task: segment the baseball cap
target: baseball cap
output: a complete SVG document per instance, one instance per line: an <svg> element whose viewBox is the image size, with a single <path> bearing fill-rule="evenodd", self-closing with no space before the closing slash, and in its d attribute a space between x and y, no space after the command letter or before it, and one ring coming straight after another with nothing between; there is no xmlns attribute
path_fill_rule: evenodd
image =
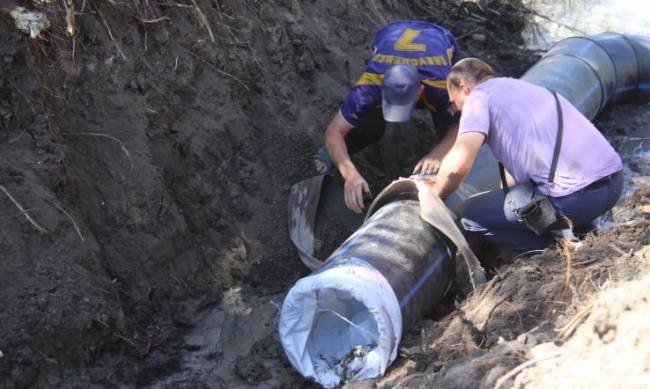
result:
<svg viewBox="0 0 650 389"><path fill-rule="evenodd" d="M414 106L417 101L420 87L420 77L416 68L410 65L396 65L389 68L384 75L384 80L381 88L382 94L382 106L384 119L388 122L406 122L410 117Z"/></svg>

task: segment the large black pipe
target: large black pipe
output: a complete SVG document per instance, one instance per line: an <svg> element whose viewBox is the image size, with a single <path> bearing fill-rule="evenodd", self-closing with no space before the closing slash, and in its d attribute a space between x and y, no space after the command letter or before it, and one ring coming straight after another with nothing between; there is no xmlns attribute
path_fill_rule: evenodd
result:
<svg viewBox="0 0 650 389"><path fill-rule="evenodd" d="M420 205L414 184L411 191L396 191L394 197L389 192L386 200L365 222L357 231L346 240L314 274L300 280L289 292L283 304L279 328L281 340L291 362L303 375L312 377L326 387L338 386L342 381L365 379L382 375L390 363L395 359L404 328L413 324L447 292L453 276L455 247L443 234L420 217Z"/></svg>
<svg viewBox="0 0 650 389"><path fill-rule="evenodd" d="M357 231L332 254L330 258L318 272L325 271L331 267L343 265L352 258L361 259L381 273L388 282L396 296L401 309L403 326L407 327L413 324L429 309L445 295L453 278L455 246L441 233L420 217L420 205L417 199L402 199L398 198L381 208L368 219L361 228Z"/></svg>
<svg viewBox="0 0 650 389"><path fill-rule="evenodd" d="M555 44L521 79L550 89L562 95L587 117L592 120L610 101L630 100L650 97L650 39L646 37L620 34L610 32L588 37L574 37L562 40Z"/></svg>

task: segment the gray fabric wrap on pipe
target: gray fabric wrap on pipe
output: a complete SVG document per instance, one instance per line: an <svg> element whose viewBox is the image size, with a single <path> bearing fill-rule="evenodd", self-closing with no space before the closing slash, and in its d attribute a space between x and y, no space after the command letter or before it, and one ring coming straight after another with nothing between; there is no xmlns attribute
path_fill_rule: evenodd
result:
<svg viewBox="0 0 650 389"><path fill-rule="evenodd" d="M439 301L447 291L454 274L454 259L455 247L443 234L423 220L420 216L420 205L417 199L396 199L380 209L367 220L362 227L351 236L339 247L316 273L324 271L332 267L343 265L352 258L362 259L381 273L391 286L400 304L403 316L404 327L410 326L428 310L432 308L431 302Z"/></svg>

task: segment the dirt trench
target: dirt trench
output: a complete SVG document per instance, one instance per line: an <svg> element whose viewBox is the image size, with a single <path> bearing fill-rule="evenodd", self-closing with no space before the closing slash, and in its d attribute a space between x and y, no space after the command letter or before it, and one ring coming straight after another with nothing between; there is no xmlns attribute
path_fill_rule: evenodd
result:
<svg viewBox="0 0 650 389"><path fill-rule="evenodd" d="M355 1L302 2L286 0L194 1L117 0L52 2L8 1L0 2L0 259L3 270L0 274L0 387L156 387L311 386L290 369L276 338L275 311L284 291L306 271L289 242L286 225L286 201L290 185L313 174L310 157L320 143L323 131L367 59L372 32L387 21L410 18L430 20L450 28L458 38L464 55L478 56L493 64L501 74L517 77L538 58L520 48L519 34L528 15L517 2L468 3L441 1ZM432 144L428 119L420 115L406 131L416 135L407 139L395 131L358 157L361 168L371 176L375 190L394 177L385 173L384 153L398 138L400 146L398 168L407 169ZM35 40L17 30L8 11L18 4L45 13L52 24ZM324 247L334 247L348 232L331 226ZM68 36L65 4L74 6L74 34ZM426 361L433 357L401 358L406 373L409 360Z"/></svg>

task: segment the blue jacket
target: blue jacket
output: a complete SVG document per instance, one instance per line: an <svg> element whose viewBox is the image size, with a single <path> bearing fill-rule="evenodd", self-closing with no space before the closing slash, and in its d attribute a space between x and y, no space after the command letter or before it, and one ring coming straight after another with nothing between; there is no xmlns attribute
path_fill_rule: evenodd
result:
<svg viewBox="0 0 650 389"><path fill-rule="evenodd" d="M350 90L346 99L340 109L340 113L346 121L355 126L373 109L381 104L381 87L384 72L393 65L402 64L410 64L417 68L421 77L421 81L425 87L423 96L417 103L416 108L426 108L440 116L444 120L448 122L457 121L457 117L453 118L449 111L449 99L446 88L446 78L451 68L453 55L457 52L457 44L450 32L443 28L434 24L422 21L398 21L387 24L376 33L373 42L374 54L367 62L363 73L354 86Z"/></svg>

